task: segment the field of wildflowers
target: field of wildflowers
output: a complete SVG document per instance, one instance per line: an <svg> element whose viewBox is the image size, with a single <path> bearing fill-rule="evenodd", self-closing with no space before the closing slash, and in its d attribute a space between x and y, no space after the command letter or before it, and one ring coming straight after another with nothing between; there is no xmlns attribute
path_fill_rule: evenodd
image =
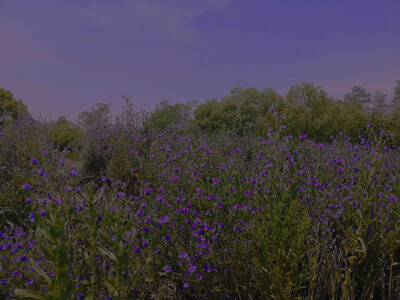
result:
<svg viewBox="0 0 400 300"><path fill-rule="evenodd" d="M120 125L102 127L82 151L82 164L74 164L47 141L40 124L28 118L21 119L1 130L0 142L0 298L43 299L384 299L400 299L400 187L399 174L400 154L397 148L386 146L392 135L376 128L367 128L370 136L360 137L359 143L352 143L342 134L332 138L330 143L319 143L308 139L306 134L286 136L284 117L276 115L272 123L266 125L266 136L235 137L224 135L207 136L197 131L176 132L169 130L154 134L140 132Z"/></svg>

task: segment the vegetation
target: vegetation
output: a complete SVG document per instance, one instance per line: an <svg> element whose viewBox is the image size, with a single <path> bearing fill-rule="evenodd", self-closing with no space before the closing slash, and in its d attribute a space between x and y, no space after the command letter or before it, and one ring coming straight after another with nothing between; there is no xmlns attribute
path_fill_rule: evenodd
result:
<svg viewBox="0 0 400 300"><path fill-rule="evenodd" d="M6 123L8 123L17 118L19 114L22 114L27 113L27 107L23 104L21 100L18 100L14 98L12 93L11 92L0 87L0 126Z"/></svg>
<svg viewBox="0 0 400 300"><path fill-rule="evenodd" d="M69 121L64 117L59 117L56 123L51 126L49 134L50 134L50 141L53 142L59 151L73 151L73 149L77 150L80 142L81 142L84 131L83 129Z"/></svg>
<svg viewBox="0 0 400 300"><path fill-rule="evenodd" d="M285 98L270 88L264 90L236 88L220 101L210 99L207 103L171 104L163 102L150 115L134 111L129 97L122 115L114 123L109 116L109 105L99 104L89 112L81 113L78 125L61 118L55 123L37 122L26 113L1 126L0 141L0 297L28 299L190 299L194 298L271 299L396 299L400 297L400 194L399 109L394 105L383 111L372 106L379 93L368 102L365 90L356 87L342 102L331 98L322 89L307 82L291 88ZM73 162L62 150L70 147L78 155Z"/></svg>

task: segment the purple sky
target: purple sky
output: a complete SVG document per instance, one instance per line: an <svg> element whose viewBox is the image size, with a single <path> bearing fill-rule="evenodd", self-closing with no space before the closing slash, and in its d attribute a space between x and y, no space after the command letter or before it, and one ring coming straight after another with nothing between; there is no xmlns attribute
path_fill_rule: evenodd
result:
<svg viewBox="0 0 400 300"><path fill-rule="evenodd" d="M74 120L80 112L94 107L96 103L112 103L113 114L120 113L123 102L122 95L132 95L135 108L152 109L163 100L187 102L196 99L204 101L210 98L226 96L235 85L261 89L271 86L284 95L291 85L307 81L323 86L330 96L341 98L354 85L361 85L371 92L380 89L392 97L395 81L400 78L400 1L338 0L311 1L307 0L247 0L184 0L80 1L24 1L0 0L0 86L13 92L14 96L22 100L34 116L47 114L54 119L62 115Z"/></svg>

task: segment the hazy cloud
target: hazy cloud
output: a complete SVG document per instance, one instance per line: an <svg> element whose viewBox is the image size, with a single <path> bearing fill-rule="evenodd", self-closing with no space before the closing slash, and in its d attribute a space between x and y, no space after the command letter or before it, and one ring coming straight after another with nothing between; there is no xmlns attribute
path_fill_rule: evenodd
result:
<svg viewBox="0 0 400 300"><path fill-rule="evenodd" d="M51 53L35 49L33 45L29 45L27 41L20 43L15 43L7 40L3 40L0 44L0 51L7 56L12 59L23 60L19 63L26 63L26 61L34 61L44 63L59 63L59 60Z"/></svg>
<svg viewBox="0 0 400 300"><path fill-rule="evenodd" d="M67 13L75 18L101 29L106 32L121 32L125 34L129 37L150 37L148 36L171 38L180 38L193 37L195 34L195 29L191 21L209 11L224 9L229 4L229 0L224 0L214 1L210 0L198 1L157 1L140 0L136 1L126 1L122 3L107 3L103 4L97 3L80 10L71 10Z"/></svg>

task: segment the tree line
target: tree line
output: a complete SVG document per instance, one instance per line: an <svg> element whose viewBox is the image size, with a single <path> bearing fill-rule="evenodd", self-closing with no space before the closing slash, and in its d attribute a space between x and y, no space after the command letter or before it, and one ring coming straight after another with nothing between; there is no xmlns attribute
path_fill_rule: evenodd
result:
<svg viewBox="0 0 400 300"><path fill-rule="evenodd" d="M113 120L110 115L110 104L99 103L89 111L84 111L79 114L77 122L73 122L62 116L56 121L48 121L44 122L48 131L48 140L56 144L60 151L67 149L77 149L83 142L90 142L90 136L95 137L94 132L111 125L120 125L126 128L134 128L149 133L156 133L168 129L179 131L186 130L192 130L204 132L208 134L216 134L220 133L243 136L250 133L261 135L267 134L266 123L273 123L274 115L278 114L283 120L284 126L278 129L284 131L287 136L297 136L302 133L315 140L323 142L330 141L332 136L345 135L352 141L357 141L367 134L366 124L370 124L377 132L384 130L393 134L391 140L393 144L400 144L400 78L394 86L394 95L392 99L388 99L387 95L381 90L370 93L364 88L360 86L353 86L350 92L345 94L342 99L335 99L329 96L323 88L307 81L291 86L286 95L282 96L271 87L261 90L251 87L246 88L238 87L233 88L228 95L219 99L210 99L203 103L196 101L171 104L167 101L160 102L152 112L138 111L134 109L131 97L123 97L126 101L122 115ZM16 120L20 114L29 115L26 105L20 100L14 98L12 92L0 87L0 127Z"/></svg>

